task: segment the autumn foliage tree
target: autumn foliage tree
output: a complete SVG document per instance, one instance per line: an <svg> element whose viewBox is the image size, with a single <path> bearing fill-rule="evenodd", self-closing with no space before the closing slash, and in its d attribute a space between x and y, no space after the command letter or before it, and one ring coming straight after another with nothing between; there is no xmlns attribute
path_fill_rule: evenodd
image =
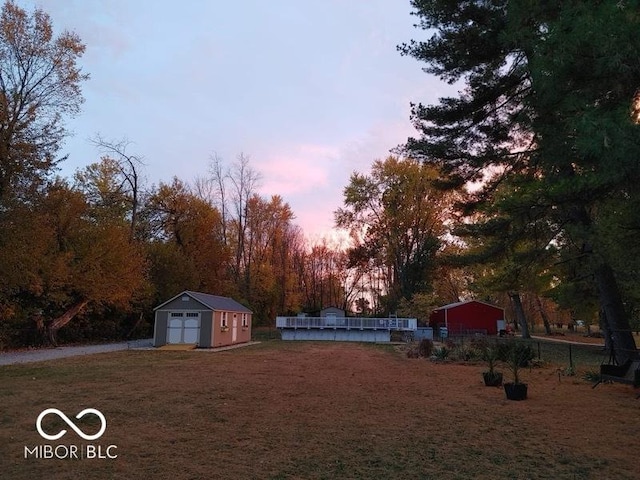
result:
<svg viewBox="0 0 640 480"><path fill-rule="evenodd" d="M66 32L54 37L51 19L43 10L36 9L30 15L10 0L3 4L0 14L0 232L0 269L3 279L0 283L0 311L2 319L0 339L13 330L4 328L8 323L21 330L28 324L28 317L34 310L25 299L31 293L42 293L47 286L41 270L55 267L43 263L51 253L51 228L39 210L46 199L45 191L52 172L60 160L56 156L66 132L64 125L65 118L77 114L82 101L81 83L89 77L82 72L77 63L85 48L75 33Z"/></svg>
<svg viewBox="0 0 640 480"><path fill-rule="evenodd" d="M348 255L345 250L329 244L326 239L312 245L308 245L304 248L299 248L293 251L293 262L302 303L306 311L315 313L329 306L335 306L345 310L349 310L359 290L359 278L355 270L348 267Z"/></svg>
<svg viewBox="0 0 640 480"><path fill-rule="evenodd" d="M350 230L357 243L350 252L353 266L375 260L380 267L385 282L386 310L394 312L401 298L410 299L413 294L431 289L431 276L436 266L435 257L440 245L440 238L445 232L444 222L448 208L446 194L432 186L438 175L437 170L411 159L401 159L390 157L384 161L374 161L370 175L355 173L351 176L349 185L344 189L344 207L335 212L336 225Z"/></svg>
<svg viewBox="0 0 640 480"><path fill-rule="evenodd" d="M147 250L150 256L151 268L150 275L156 290L154 297L156 302L161 302L185 289L215 292L222 295L230 293L226 273L229 257L229 251L223 241L220 226L220 215L218 210L192 192L190 186L175 177L170 185L162 183L150 192L141 213L142 230L146 230Z"/></svg>
<svg viewBox="0 0 640 480"><path fill-rule="evenodd" d="M297 246L299 231L292 223L294 216L289 205L276 194L268 200L254 194L247 203L245 233L242 245L243 270L240 284L242 297L252 300L258 311L256 317L264 323L269 323L279 312L296 311L299 307L299 297L294 287L297 283L292 271L293 271L291 250Z"/></svg>
<svg viewBox="0 0 640 480"><path fill-rule="evenodd" d="M25 302L40 331L50 343L55 345L58 331L88 309L99 312L106 306L126 307L136 291L144 288L146 262L138 247L129 242L127 228L118 222L96 221L95 210L82 193L60 180L50 186L40 201L36 210L30 214L34 234L38 234L37 269L31 272L31 281L20 289L18 296Z"/></svg>
<svg viewBox="0 0 640 480"><path fill-rule="evenodd" d="M47 176L59 161L56 154L65 135L64 117L77 114L83 99L81 93L81 83L88 78L76 63L86 49L76 34L69 32L54 36L50 16L38 8L30 15L10 0L3 5L0 15L0 205L5 206L9 200L16 198L27 198L40 188Z"/></svg>

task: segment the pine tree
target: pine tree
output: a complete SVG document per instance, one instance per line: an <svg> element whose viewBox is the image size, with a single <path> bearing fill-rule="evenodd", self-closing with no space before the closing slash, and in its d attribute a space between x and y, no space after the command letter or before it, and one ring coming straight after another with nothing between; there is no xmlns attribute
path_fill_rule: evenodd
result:
<svg viewBox="0 0 640 480"><path fill-rule="evenodd" d="M440 167L445 174L441 186L451 188L464 186L469 181L483 180L481 188L469 197L464 213L471 213L489 204L503 210L509 205L508 215L546 223L551 233L548 244L560 249L578 249L575 261L584 264L597 291L600 306L620 362L635 355L636 349L614 267L617 262L601 233L604 207L631 189L640 178L640 136L633 108L640 71L638 56L640 49L640 12L637 1L573 2L493 1L415 0L411 3L423 29L434 29L430 40L402 45L401 51L427 63L426 71L465 86L458 97L441 99L437 106L413 105L412 118L421 135L406 144L410 154ZM496 195L499 187L507 183L511 190L508 202L501 202Z"/></svg>

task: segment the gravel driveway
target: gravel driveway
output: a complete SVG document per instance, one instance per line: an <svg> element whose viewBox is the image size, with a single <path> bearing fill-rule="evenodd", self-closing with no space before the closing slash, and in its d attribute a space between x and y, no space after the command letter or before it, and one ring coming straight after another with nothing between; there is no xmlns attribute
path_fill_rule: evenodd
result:
<svg viewBox="0 0 640 480"><path fill-rule="evenodd" d="M73 346L29 350L12 352L0 353L0 365L6 365L44 361L61 358L75 356L109 352L131 349L152 348L152 339L143 339L125 342L97 345Z"/></svg>

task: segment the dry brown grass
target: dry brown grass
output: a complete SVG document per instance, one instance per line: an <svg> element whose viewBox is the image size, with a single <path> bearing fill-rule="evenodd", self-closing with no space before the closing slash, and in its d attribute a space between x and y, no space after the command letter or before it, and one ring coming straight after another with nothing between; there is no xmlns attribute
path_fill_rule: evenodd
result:
<svg viewBox="0 0 640 480"><path fill-rule="evenodd" d="M509 403L500 389L482 386L482 365L436 364L423 359L408 359L390 347L340 343L305 343L272 341L242 349L217 353L187 352L121 352L45 363L0 368L0 479L68 479L144 478L180 480L209 478L250 479L420 478L425 479L639 479L640 465L637 461L637 438L640 431L639 402L630 386L603 385L595 389L577 377L559 377L556 365L524 372L529 386L529 400ZM55 406L70 416L89 406L100 409L109 420L107 431L97 443L118 445L116 460L39 460L23 458L23 446L44 443L33 427L39 412ZM56 443L80 442L72 431Z"/></svg>

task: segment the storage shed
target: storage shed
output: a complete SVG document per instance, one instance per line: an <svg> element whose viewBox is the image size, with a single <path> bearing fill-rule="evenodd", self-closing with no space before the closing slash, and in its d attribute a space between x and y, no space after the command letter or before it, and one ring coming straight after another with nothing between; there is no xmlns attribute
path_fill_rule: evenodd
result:
<svg viewBox="0 0 640 480"><path fill-rule="evenodd" d="M194 344L204 348L226 346L251 341L252 311L231 298L190 291L185 291L154 308L155 314L154 337L153 345L157 347L167 344Z"/></svg>
<svg viewBox="0 0 640 480"><path fill-rule="evenodd" d="M333 307L328 307L321 310L320 315L322 317L326 317L331 316L336 317L340 317L344 318L345 316L345 310L335 307L331 306Z"/></svg>
<svg viewBox="0 0 640 480"><path fill-rule="evenodd" d="M479 333L483 333L489 335L496 335L501 328L504 328L504 309L494 305L480 301L474 300L459 302L446 305L434 310L430 316L430 326L437 330L439 327L446 327L449 335L457 335Z"/></svg>
<svg viewBox="0 0 640 480"><path fill-rule="evenodd" d="M325 325L330 326L342 326L346 324L345 311L337 307L328 307L321 310L320 315L321 318L325 319Z"/></svg>

